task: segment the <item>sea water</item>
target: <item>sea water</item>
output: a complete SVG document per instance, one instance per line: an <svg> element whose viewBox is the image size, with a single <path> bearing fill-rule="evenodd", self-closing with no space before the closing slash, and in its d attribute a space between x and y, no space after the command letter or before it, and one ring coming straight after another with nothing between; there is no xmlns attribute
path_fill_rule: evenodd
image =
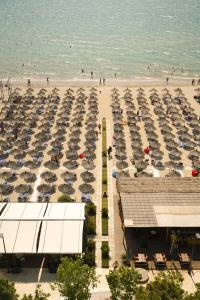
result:
<svg viewBox="0 0 200 300"><path fill-rule="evenodd" d="M5 0L0 0L0 76L4 78L34 78L43 79L47 77L57 79L80 79L89 78L90 72L94 71L94 78L104 77L109 78L117 77L122 79L131 78L140 79L157 78L169 76L188 78L200 76L200 0Z"/></svg>

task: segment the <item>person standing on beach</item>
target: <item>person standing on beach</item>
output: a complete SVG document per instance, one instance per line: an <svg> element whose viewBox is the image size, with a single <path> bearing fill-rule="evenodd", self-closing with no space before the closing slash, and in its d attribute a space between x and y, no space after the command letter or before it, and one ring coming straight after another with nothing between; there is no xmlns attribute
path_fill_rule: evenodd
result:
<svg viewBox="0 0 200 300"><path fill-rule="evenodd" d="M193 79L192 82L192 86L196 85L195 84L195 79Z"/></svg>
<svg viewBox="0 0 200 300"><path fill-rule="evenodd" d="M49 78L47 76L47 85L49 85Z"/></svg>
<svg viewBox="0 0 200 300"><path fill-rule="evenodd" d="M169 79L169 77L166 78L166 82L168 85Z"/></svg>
<svg viewBox="0 0 200 300"><path fill-rule="evenodd" d="M105 85L105 78L103 78L103 85Z"/></svg>
<svg viewBox="0 0 200 300"><path fill-rule="evenodd" d="M115 79L117 77L117 73L115 73Z"/></svg>
<svg viewBox="0 0 200 300"><path fill-rule="evenodd" d="M31 84L31 83L30 79L28 79L27 84L29 87Z"/></svg>
<svg viewBox="0 0 200 300"><path fill-rule="evenodd" d="M102 79L100 77L100 86L102 83Z"/></svg>
<svg viewBox="0 0 200 300"><path fill-rule="evenodd" d="M91 71L91 79L93 79L93 71Z"/></svg>

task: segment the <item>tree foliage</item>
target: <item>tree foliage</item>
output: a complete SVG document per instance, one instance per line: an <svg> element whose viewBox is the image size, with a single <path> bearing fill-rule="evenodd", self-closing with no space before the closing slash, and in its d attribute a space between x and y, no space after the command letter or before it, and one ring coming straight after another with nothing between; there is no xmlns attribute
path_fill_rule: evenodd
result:
<svg viewBox="0 0 200 300"><path fill-rule="evenodd" d="M108 275L106 277L110 290L111 294L111 299L114 300L132 300L137 290L138 283L139 279L139 275L137 271L135 269L131 269L123 266L119 268L114 270L110 270Z"/></svg>
<svg viewBox="0 0 200 300"><path fill-rule="evenodd" d="M84 263L82 259L78 258L74 260L70 258L64 257L66 258L62 258L61 263L58 268L56 276L56 280L53 287L57 287L62 296L69 300L86 300L90 299L91 295L90 289L96 286L98 279L95 273L95 269L90 267Z"/></svg>
<svg viewBox="0 0 200 300"><path fill-rule="evenodd" d="M151 282L147 284L146 288L144 287L139 287L137 291L135 299L138 300L183 300L185 295L185 293L181 286L183 279L180 273L178 273L174 271L170 271L166 272L161 272L155 277L154 281Z"/></svg>
<svg viewBox="0 0 200 300"><path fill-rule="evenodd" d="M6 279L0 279L0 300L18 300L19 298L19 296L17 295L15 287L13 282L10 282Z"/></svg>
<svg viewBox="0 0 200 300"><path fill-rule="evenodd" d="M191 294L187 294L184 299L185 300L200 300L200 284L196 284L197 291L196 292Z"/></svg>
<svg viewBox="0 0 200 300"><path fill-rule="evenodd" d="M51 294L45 293L41 290L41 285L37 285L37 287L35 291L34 296L30 295L32 294L26 295L25 294L21 300L48 300L48 299L50 295Z"/></svg>

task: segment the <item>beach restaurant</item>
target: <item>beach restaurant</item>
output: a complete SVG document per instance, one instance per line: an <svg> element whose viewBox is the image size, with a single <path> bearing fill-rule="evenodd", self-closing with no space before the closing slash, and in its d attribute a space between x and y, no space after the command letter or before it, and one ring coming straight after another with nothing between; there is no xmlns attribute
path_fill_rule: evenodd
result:
<svg viewBox="0 0 200 300"><path fill-rule="evenodd" d="M81 203L0 203L0 253L3 254L82 254L83 229L85 217L84 216L84 208L85 204Z"/></svg>
<svg viewBox="0 0 200 300"><path fill-rule="evenodd" d="M189 246L189 241L198 245L200 240L200 178L191 178L187 177L177 178L160 178L138 178L122 177L117 179L117 188L120 196L121 216L123 221L124 235L127 246L134 252L144 251L155 252L159 251L172 252L170 238L172 233L177 235L177 249L186 251L188 249L192 251L194 247ZM196 254L198 252L196 248Z"/></svg>

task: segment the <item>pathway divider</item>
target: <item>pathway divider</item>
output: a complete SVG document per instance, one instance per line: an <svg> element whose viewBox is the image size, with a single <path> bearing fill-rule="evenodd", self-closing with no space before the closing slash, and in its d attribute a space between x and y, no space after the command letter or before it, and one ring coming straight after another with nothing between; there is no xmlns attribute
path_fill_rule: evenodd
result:
<svg viewBox="0 0 200 300"><path fill-rule="evenodd" d="M107 119L103 118L102 123L102 209L101 213L102 227L102 236L109 236L108 235L108 187L107 166L107 143L106 124L106 120ZM102 238L101 253L102 263L102 267L105 268L109 268L109 245L108 241L103 241L103 237Z"/></svg>

